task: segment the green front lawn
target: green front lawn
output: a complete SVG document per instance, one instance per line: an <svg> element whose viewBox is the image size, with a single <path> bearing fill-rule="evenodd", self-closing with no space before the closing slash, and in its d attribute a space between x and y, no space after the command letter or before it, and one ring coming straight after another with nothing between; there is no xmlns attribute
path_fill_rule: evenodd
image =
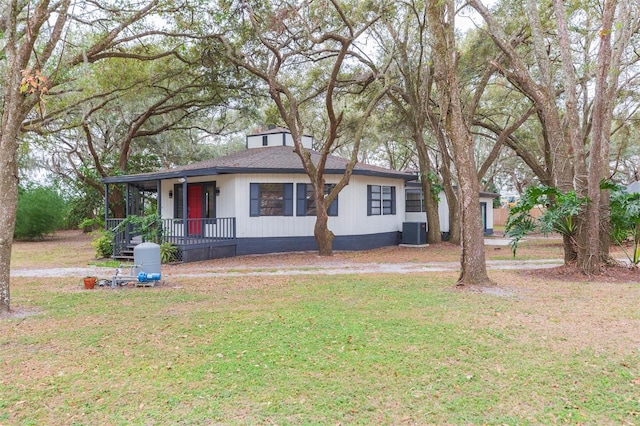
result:
<svg viewBox="0 0 640 426"><path fill-rule="evenodd" d="M79 279L13 279L13 305L26 316L0 320L0 424L517 424L636 424L640 422L640 310L640 284L550 283L508 272L495 272L491 278L508 285L491 294L455 290L453 274L304 276L177 279L157 288L135 288L83 290Z"/></svg>

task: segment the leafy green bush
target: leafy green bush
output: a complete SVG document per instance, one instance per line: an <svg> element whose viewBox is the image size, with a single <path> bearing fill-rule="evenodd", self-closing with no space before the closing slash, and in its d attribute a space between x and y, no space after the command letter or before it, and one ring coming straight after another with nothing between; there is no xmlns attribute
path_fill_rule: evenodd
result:
<svg viewBox="0 0 640 426"><path fill-rule="evenodd" d="M160 250L161 262L162 264L173 262L177 260L178 251L177 247L168 242L163 242L165 243L160 244Z"/></svg>
<svg viewBox="0 0 640 426"><path fill-rule="evenodd" d="M113 256L113 249L114 235L111 231L104 230L96 232L97 237L93 240L91 244L96 250L96 258L107 258Z"/></svg>
<svg viewBox="0 0 640 426"><path fill-rule="evenodd" d="M31 185L27 187L19 189L16 222L14 233L14 238L19 239L39 239L44 237L44 235L52 233L60 227L64 220L67 209L67 204L56 188L52 186L35 186Z"/></svg>

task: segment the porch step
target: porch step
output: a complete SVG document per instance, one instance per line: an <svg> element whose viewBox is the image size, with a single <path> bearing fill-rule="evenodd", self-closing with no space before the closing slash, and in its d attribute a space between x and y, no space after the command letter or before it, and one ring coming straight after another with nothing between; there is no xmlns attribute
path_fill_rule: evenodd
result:
<svg viewBox="0 0 640 426"><path fill-rule="evenodd" d="M112 259L121 261L126 262L132 262L134 261L134 257L132 256L118 255L120 256L113 256Z"/></svg>
<svg viewBox="0 0 640 426"><path fill-rule="evenodd" d="M134 249L137 244L135 245L130 245L125 248L121 251L120 255L116 256L113 256L113 259L117 260L128 261L133 261L134 259Z"/></svg>

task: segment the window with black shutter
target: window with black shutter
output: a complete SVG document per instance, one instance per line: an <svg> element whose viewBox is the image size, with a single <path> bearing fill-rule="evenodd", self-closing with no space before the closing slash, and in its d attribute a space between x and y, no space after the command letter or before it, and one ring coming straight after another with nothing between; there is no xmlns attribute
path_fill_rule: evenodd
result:
<svg viewBox="0 0 640 426"><path fill-rule="evenodd" d="M311 184L299 183L297 185L296 208L296 216L316 216L316 211L315 200L313 187ZM336 197L327 210L328 216L338 216L338 197ZM335 184L324 184L324 192L325 196L328 195L335 186Z"/></svg>
<svg viewBox="0 0 640 426"><path fill-rule="evenodd" d="M368 185L367 188L367 215L371 216L374 215L396 215L396 188L392 186Z"/></svg>
<svg viewBox="0 0 640 426"><path fill-rule="evenodd" d="M250 183L250 216L256 217L261 216L293 216L293 183Z"/></svg>

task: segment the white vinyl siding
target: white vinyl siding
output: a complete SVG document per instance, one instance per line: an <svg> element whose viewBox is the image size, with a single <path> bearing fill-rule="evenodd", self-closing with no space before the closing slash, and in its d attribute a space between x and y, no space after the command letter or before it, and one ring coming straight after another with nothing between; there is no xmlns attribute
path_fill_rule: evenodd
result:
<svg viewBox="0 0 640 426"><path fill-rule="evenodd" d="M250 191L251 183L270 183L293 184L295 210L297 184L309 185L309 177L303 174L277 174L237 174L208 176L189 178L189 183L215 181L220 193L216 195L216 216L220 218L229 217L236 217L236 233L238 238L305 236L313 236L316 216L298 216L296 210L293 216L250 216ZM328 227L336 235L362 235L395 232L401 232L404 219L404 203L397 203L397 214L389 215L367 216L367 185L396 186L396 193L404 193L404 181L400 179L384 178L353 175L349 184L338 195L338 215L329 217ZM177 179L162 181L162 218L173 218L173 203L175 197L168 199L168 191L173 189ZM338 176L327 175L328 184L336 184Z"/></svg>

